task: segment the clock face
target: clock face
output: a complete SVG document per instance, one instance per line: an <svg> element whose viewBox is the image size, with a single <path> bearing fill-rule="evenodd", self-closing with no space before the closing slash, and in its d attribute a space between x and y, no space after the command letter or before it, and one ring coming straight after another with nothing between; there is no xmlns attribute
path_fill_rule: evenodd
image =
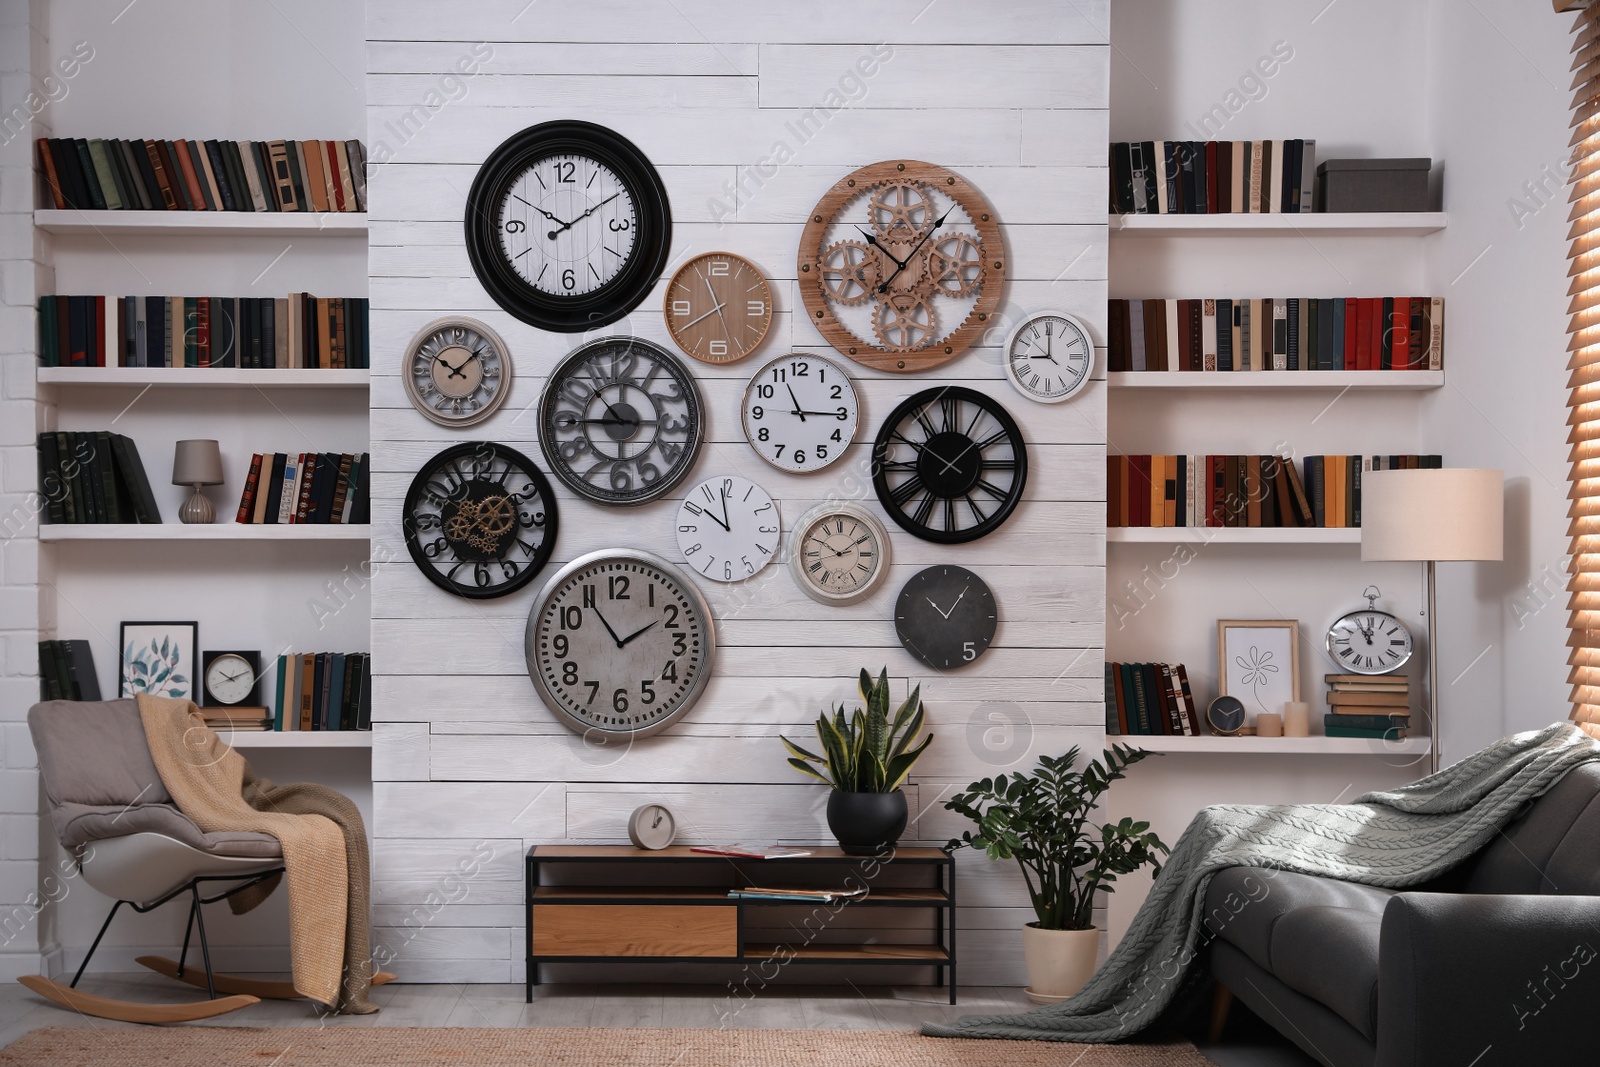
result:
<svg viewBox="0 0 1600 1067"><path fill-rule="evenodd" d="M920 538L940 543L962 543L974 540L1001 526L1021 499L1027 476L1027 453L1019 428L1003 407L987 396L970 389L948 386L925 390L903 401L883 423L873 449L873 481L880 503L897 524Z"/></svg>
<svg viewBox="0 0 1600 1067"><path fill-rule="evenodd" d="M1007 377L1018 390L1030 398L1043 403L1056 403L1068 400L1088 383L1094 364L1094 350L1087 331L1078 320L1064 313L1049 312L1024 319L1008 336L1003 355Z"/></svg>
<svg viewBox="0 0 1600 1067"><path fill-rule="evenodd" d="M789 555L791 570L796 582L804 592L819 602L838 605L854 603L867 597L877 590L889 573L890 544L886 528L865 508L855 504L825 502L807 512L794 527Z"/></svg>
<svg viewBox="0 0 1600 1067"><path fill-rule="evenodd" d="M901 372L923 371L959 355L987 329L1000 302L1006 265L998 221L983 195L958 174L928 163L902 159L869 165L842 178L813 209L802 233L798 259L799 289L808 320L840 353L879 370Z"/></svg>
<svg viewBox="0 0 1600 1067"><path fill-rule="evenodd" d="M208 705L242 705L257 691L258 679L258 667L241 653L209 654L204 673L205 692Z"/></svg>
<svg viewBox="0 0 1600 1067"><path fill-rule="evenodd" d="M990 647L997 628L997 605L988 585L974 573L958 566L937 565L918 572L902 588L895 609L896 632L902 645L923 664L937 670L955 669L974 661Z"/></svg>
<svg viewBox="0 0 1600 1067"><path fill-rule="evenodd" d="M734 582L753 576L766 566L779 545L781 533L778 508L768 493L758 485L740 476L709 478L688 491L677 515L677 541L687 563L704 577L721 582Z"/></svg>
<svg viewBox="0 0 1600 1067"><path fill-rule="evenodd" d="M715 658L712 614L690 578L667 562L641 551L609 550L584 555L565 566L547 582L529 616L525 634L525 652L529 674L544 702L566 726L584 734L643 737L661 730L688 710L703 691Z"/></svg>
<svg viewBox="0 0 1600 1067"><path fill-rule="evenodd" d="M528 128L499 145L480 168L468 196L465 229L469 260L486 290L505 310L536 327L564 333L595 329L623 317L645 298L665 263L671 232L670 208L660 176L634 144L609 129L586 122L557 121Z"/></svg>
<svg viewBox="0 0 1600 1067"><path fill-rule="evenodd" d="M1213 700L1207 710L1207 719L1213 733L1225 736L1236 735L1245 726L1246 710L1242 702L1233 696L1223 695Z"/></svg>
<svg viewBox="0 0 1600 1067"><path fill-rule="evenodd" d="M1351 612L1336 620L1329 629L1326 640L1327 652L1340 668L1357 674L1380 675L1395 671L1406 664L1413 652L1412 636L1407 628L1395 617L1385 612L1369 609Z"/></svg>
<svg viewBox="0 0 1600 1067"><path fill-rule="evenodd" d="M859 417L858 399L850 379L835 363L809 354L788 354L771 361L752 378L745 392L742 411L743 428L747 441L765 461L791 474L818 470L842 458L855 435Z"/></svg>
<svg viewBox="0 0 1600 1067"><path fill-rule="evenodd" d="M712 364L731 363L748 355L763 342L773 320L770 287L756 266L739 256L723 252L711 252L692 258L673 275L663 300L666 325L678 347L694 358Z"/></svg>
<svg viewBox="0 0 1600 1067"><path fill-rule="evenodd" d="M417 472L406 495L402 511L405 541L415 564L430 581L449 592L475 600L505 596L525 586L547 563L555 545L558 526L557 504L549 482L527 457L505 446L489 442L465 442L440 451Z"/></svg>
<svg viewBox="0 0 1600 1067"><path fill-rule="evenodd" d="M641 339L620 336L593 340L573 351L550 374L540 404L540 445L554 472L569 488L597 504L632 505L654 500L678 485L695 463L703 435L703 407L697 387L684 366L661 347Z"/></svg>
<svg viewBox="0 0 1600 1067"><path fill-rule="evenodd" d="M629 820L629 838L636 847L653 850L664 849L670 845L675 836L675 819L669 809L660 804L645 804L634 810Z"/></svg>
<svg viewBox="0 0 1600 1067"><path fill-rule="evenodd" d="M508 347L492 329L472 319L446 318L428 324L410 341L404 360L404 385L412 405L428 418L443 425L466 426L481 422L494 412L508 396L512 373Z"/></svg>

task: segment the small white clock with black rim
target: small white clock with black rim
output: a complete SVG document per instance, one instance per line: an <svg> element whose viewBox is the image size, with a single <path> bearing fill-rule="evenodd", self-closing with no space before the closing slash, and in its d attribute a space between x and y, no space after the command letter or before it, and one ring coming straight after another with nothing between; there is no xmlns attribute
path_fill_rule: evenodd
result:
<svg viewBox="0 0 1600 1067"><path fill-rule="evenodd" d="M866 508L850 502L824 502L809 510L794 527L789 554L790 567L795 581L803 591L819 602L834 605L852 604L868 597L879 588L889 572L890 542L885 526Z"/></svg>
<svg viewBox="0 0 1600 1067"><path fill-rule="evenodd" d="M781 530L777 505L763 488L749 480L735 475L708 479L689 489L677 513L677 541L686 563L704 577L721 582L734 582L753 576L767 565L780 543Z"/></svg>
<svg viewBox="0 0 1600 1067"><path fill-rule="evenodd" d="M1008 334L1003 353L1005 375L1019 392L1033 400L1043 403L1060 403L1074 396L1089 382L1094 364L1094 347L1087 330L1079 320L1066 312L1051 311L1034 314L1024 319Z"/></svg>
<svg viewBox="0 0 1600 1067"><path fill-rule="evenodd" d="M768 463L791 474L818 470L840 460L853 440L859 420L858 399L849 377L833 362L810 354L790 353L770 361L753 376L745 391L742 413L743 427L748 444Z"/></svg>
<svg viewBox="0 0 1600 1067"><path fill-rule="evenodd" d="M1368 586L1362 595L1368 599L1368 607L1350 612L1342 616L1331 625L1326 636L1326 648L1330 657L1342 669L1361 675L1383 675L1398 670L1408 662L1413 653L1412 635L1402 622L1391 614L1376 609L1375 604L1380 593L1376 586Z"/></svg>

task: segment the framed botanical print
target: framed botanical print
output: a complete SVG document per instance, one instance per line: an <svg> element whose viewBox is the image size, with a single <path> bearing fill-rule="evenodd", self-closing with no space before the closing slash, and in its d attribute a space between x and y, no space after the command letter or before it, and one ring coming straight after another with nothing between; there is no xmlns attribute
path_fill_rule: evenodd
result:
<svg viewBox="0 0 1600 1067"><path fill-rule="evenodd" d="M1254 716L1264 712L1281 713L1286 702L1298 700L1300 675L1298 622L1293 620L1218 620L1218 673L1219 695L1234 696L1243 703L1248 714Z"/></svg>
<svg viewBox="0 0 1600 1067"><path fill-rule="evenodd" d="M197 622L155 622L125 622L121 624L119 643L119 697L128 697L138 693L182 699L195 699L199 674Z"/></svg>

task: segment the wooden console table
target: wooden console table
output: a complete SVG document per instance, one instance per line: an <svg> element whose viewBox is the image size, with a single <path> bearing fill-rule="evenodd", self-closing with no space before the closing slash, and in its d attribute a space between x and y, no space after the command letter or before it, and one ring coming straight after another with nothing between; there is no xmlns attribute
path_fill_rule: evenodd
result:
<svg viewBox="0 0 1600 1067"><path fill-rule="evenodd" d="M932 966L941 987L948 967L950 1004L956 1004L955 866L951 854L933 847L903 847L886 857L850 857L834 846L807 846L812 855L800 858L761 860L694 852L682 845L654 851L624 846L538 845L526 856L527 956L526 995L530 1003L542 962L672 962ZM829 930L829 919L845 908L925 908L934 912L928 941L921 943L879 943L871 929ZM840 889L866 885L869 895L848 905L730 898L729 889L768 888ZM791 910L772 915L764 925L789 924L794 932L784 943L745 940L753 918L774 908ZM809 909L816 918L794 923L791 909ZM904 941L903 929L892 935Z"/></svg>

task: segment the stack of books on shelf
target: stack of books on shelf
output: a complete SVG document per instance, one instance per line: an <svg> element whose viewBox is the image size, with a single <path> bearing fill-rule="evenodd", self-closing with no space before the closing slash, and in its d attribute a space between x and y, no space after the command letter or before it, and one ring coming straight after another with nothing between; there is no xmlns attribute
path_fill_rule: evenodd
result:
<svg viewBox="0 0 1600 1067"><path fill-rule="evenodd" d="M200 709L205 725L214 730L240 732L267 732L274 729L274 718L271 709L259 706L205 706Z"/></svg>
<svg viewBox="0 0 1600 1067"><path fill-rule="evenodd" d="M1400 297L1356 298L1114 299L1108 301L1108 371L1190 371L1442 370L1443 297Z"/></svg>
<svg viewBox="0 0 1600 1067"><path fill-rule="evenodd" d="M355 297L329 298L298 292L285 297L41 296L38 311L40 365L47 367L203 367L338 369L369 367L368 299Z"/></svg>
<svg viewBox="0 0 1600 1067"><path fill-rule="evenodd" d="M809 889L767 888L750 886L740 889L729 890L728 897L734 899L800 903L831 904L865 899L870 892L866 886L850 889Z"/></svg>
<svg viewBox="0 0 1600 1067"><path fill-rule="evenodd" d="M52 523L161 523L161 516L137 448L131 438L106 431L87 432L55 431L37 435L39 483L45 506L43 520Z"/></svg>
<svg viewBox="0 0 1600 1067"><path fill-rule="evenodd" d="M1106 732L1117 735L1153 735L1198 736L1200 732L1199 716L1185 666L1181 664L1107 662L1105 668Z"/></svg>
<svg viewBox="0 0 1600 1067"><path fill-rule="evenodd" d="M340 453L254 454L236 515L237 523L256 524L364 524L370 522L370 499L368 489L369 454Z"/></svg>
<svg viewBox="0 0 1600 1067"><path fill-rule="evenodd" d="M371 729L371 670L369 653L323 653L280 654L275 666L276 696L271 711L271 729L278 731L343 731Z"/></svg>
<svg viewBox="0 0 1600 1067"><path fill-rule="evenodd" d="M124 139L42 138L37 140L39 161L51 205L58 209L165 210L269 212L354 212L366 210L365 148L359 140L335 141L128 140Z"/></svg>
<svg viewBox="0 0 1600 1067"><path fill-rule="evenodd" d="M1249 141L1155 141L1111 143L1110 158L1110 211L1115 214L1310 213L1313 209L1313 182L1315 174L1315 139L1282 139Z"/></svg>
<svg viewBox="0 0 1600 1067"><path fill-rule="evenodd" d="M1352 738L1405 739L1409 725L1409 694L1407 677L1399 675L1377 675L1329 674L1324 676L1328 686L1327 700L1331 710L1323 717L1326 736Z"/></svg>
<svg viewBox="0 0 1600 1067"><path fill-rule="evenodd" d="M1301 469L1291 458L1271 455L1107 455L1107 527L1294 527L1349 528L1361 526L1361 479L1364 472L1394 469L1441 468L1442 455L1306 456Z"/></svg>
<svg viewBox="0 0 1600 1067"><path fill-rule="evenodd" d="M67 640L46 640L38 642L41 700L100 700L101 696L91 650L87 640L71 639Z"/></svg>

